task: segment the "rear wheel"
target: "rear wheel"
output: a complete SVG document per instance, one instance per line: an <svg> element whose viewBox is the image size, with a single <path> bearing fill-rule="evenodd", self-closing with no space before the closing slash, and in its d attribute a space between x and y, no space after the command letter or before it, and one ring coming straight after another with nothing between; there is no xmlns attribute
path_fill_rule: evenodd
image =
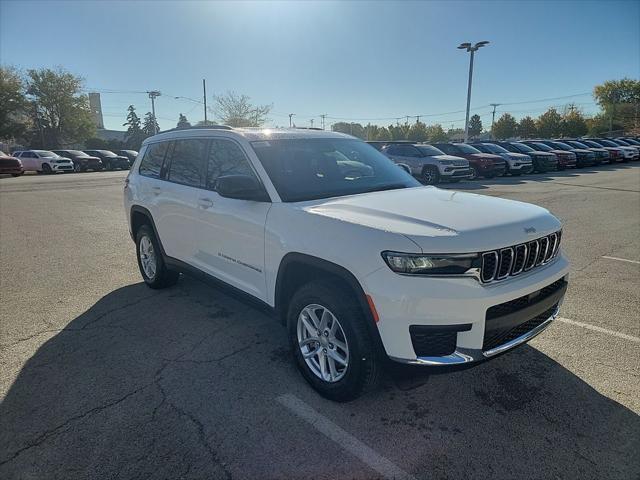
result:
<svg viewBox="0 0 640 480"><path fill-rule="evenodd" d="M14 177L18 177L23 175L23 171L22 173L15 173L11 174L13 178Z"/></svg>
<svg viewBox="0 0 640 480"><path fill-rule="evenodd" d="M179 273L169 270L166 266L162 257L160 247L151 227L148 225L143 225L138 231L136 236L137 256L139 268L142 276L146 284L153 289L159 289L171 286L177 282L179 277Z"/></svg>
<svg viewBox="0 0 640 480"><path fill-rule="evenodd" d="M435 185L439 183L440 179L440 175L437 167L431 166L425 166L422 171L421 178L424 184L429 185Z"/></svg>
<svg viewBox="0 0 640 480"><path fill-rule="evenodd" d="M353 297L342 289L338 289L330 282L321 280L311 282L303 286L294 294L289 306L287 318L288 334L298 368L307 382L323 396L335 401L348 401L356 398L377 384L381 362L376 354L374 345L366 328L366 319L360 307Z"/></svg>
<svg viewBox="0 0 640 480"><path fill-rule="evenodd" d="M480 177L480 173L477 167L475 166L471 166L472 174L470 178L470 180L474 180Z"/></svg>

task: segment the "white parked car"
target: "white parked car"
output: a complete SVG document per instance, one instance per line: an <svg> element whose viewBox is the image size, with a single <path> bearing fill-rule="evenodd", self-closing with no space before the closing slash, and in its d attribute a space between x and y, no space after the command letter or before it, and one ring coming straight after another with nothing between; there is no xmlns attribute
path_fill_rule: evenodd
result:
<svg viewBox="0 0 640 480"><path fill-rule="evenodd" d="M507 162L507 168L506 173L516 176L524 174L530 173L534 170L534 166L531 156L521 153L511 152L499 145L492 143L473 143L472 146L484 153L499 155Z"/></svg>
<svg viewBox="0 0 640 480"><path fill-rule="evenodd" d="M143 280L153 289L174 285L181 271L214 278L272 309L285 324L297 365L307 381L324 396L336 400L350 400L374 385L385 359L416 365L441 366L483 361L531 339L545 329L556 316L567 287L569 265L560 248L561 223L544 208L515 201L424 186L374 148L357 139L339 133L297 129L256 130L212 127L175 130L147 138L124 184L124 205Z"/></svg>
<svg viewBox="0 0 640 480"><path fill-rule="evenodd" d="M53 152L44 150L26 150L24 151L18 151L13 153L14 157L19 158L25 171L35 171L41 173L74 172L74 165L72 160L68 158L60 156Z"/></svg>

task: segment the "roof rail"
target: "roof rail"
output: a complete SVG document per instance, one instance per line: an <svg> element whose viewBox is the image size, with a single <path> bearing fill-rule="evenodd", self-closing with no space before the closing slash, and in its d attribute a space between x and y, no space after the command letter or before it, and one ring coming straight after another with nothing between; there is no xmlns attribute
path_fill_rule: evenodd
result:
<svg viewBox="0 0 640 480"><path fill-rule="evenodd" d="M292 128L296 129L311 130L317 130L321 131L324 129L317 127L300 127L297 126L293 127L289 127Z"/></svg>
<svg viewBox="0 0 640 480"><path fill-rule="evenodd" d="M158 132L160 133L164 133L182 130L186 130L209 129L233 130L234 128L226 125L204 125L200 126L178 127Z"/></svg>

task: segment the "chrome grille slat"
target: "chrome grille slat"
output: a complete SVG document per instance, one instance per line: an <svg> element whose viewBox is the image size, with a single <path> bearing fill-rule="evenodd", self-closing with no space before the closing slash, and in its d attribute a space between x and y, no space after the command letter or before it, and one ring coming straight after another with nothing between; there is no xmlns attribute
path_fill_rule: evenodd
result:
<svg viewBox="0 0 640 480"><path fill-rule="evenodd" d="M545 236L525 243L481 253L482 261L480 279L482 283L489 283L495 281L500 281L548 263L559 254L562 232L561 230Z"/></svg>

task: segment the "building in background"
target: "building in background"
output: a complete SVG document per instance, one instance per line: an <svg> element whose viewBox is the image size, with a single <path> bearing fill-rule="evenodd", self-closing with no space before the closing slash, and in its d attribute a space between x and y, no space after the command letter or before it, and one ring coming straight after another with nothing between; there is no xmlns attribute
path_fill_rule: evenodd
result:
<svg viewBox="0 0 640 480"><path fill-rule="evenodd" d="M104 129L104 124L101 103L100 94L92 91L89 95L89 102L95 125L97 129Z"/></svg>

